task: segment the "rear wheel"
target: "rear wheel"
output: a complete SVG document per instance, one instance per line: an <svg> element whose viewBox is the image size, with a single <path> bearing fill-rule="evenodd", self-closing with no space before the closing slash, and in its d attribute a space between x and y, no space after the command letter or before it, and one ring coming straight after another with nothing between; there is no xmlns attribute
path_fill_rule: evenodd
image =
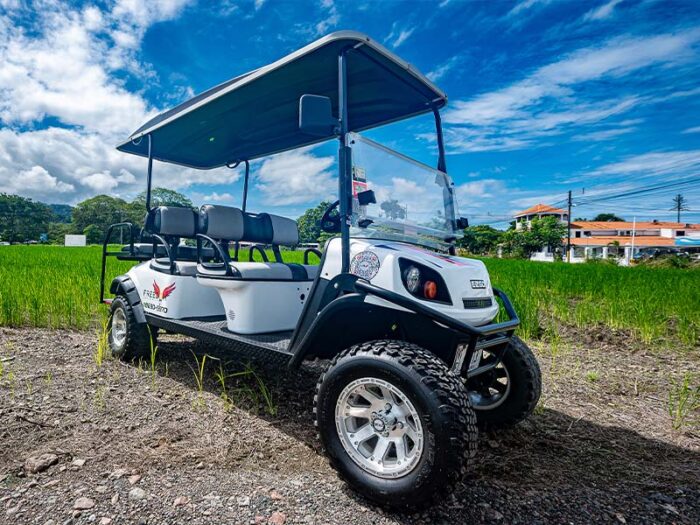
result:
<svg viewBox="0 0 700 525"><path fill-rule="evenodd" d="M530 348L519 337L512 337L501 363L491 370L467 380L470 401L476 413L479 424L482 428L494 429L512 426L531 415L536 406L541 394L541 374L539 365ZM488 350L483 350L478 365L483 366L496 360L496 355Z"/></svg>
<svg viewBox="0 0 700 525"><path fill-rule="evenodd" d="M124 296L117 296L112 302L108 327L108 341L112 354L120 359L129 360L150 355L152 345L156 346L156 332L147 325L136 321L132 307Z"/></svg>
<svg viewBox="0 0 700 525"><path fill-rule="evenodd" d="M381 340L354 346L338 355L320 378L314 408L319 434L331 462L344 480L368 498L391 507L414 507L429 502L436 493L443 495L445 490L462 477L476 451L477 433L475 416L469 405L467 393L459 378L451 374L443 362L424 349L406 342Z"/></svg>

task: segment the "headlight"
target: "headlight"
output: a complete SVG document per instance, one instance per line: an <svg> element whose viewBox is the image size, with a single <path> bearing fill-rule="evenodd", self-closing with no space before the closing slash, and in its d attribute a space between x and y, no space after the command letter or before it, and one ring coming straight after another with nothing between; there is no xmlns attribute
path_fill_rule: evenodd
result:
<svg viewBox="0 0 700 525"><path fill-rule="evenodd" d="M421 277L420 271L416 266L412 266L407 269L405 276L407 290L412 293L416 293L419 289Z"/></svg>

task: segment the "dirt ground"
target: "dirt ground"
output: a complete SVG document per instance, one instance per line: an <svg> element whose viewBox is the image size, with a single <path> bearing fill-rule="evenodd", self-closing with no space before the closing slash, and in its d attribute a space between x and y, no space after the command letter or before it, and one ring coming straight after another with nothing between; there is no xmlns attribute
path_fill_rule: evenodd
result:
<svg viewBox="0 0 700 525"><path fill-rule="evenodd" d="M534 344L544 373L544 394L533 418L510 431L481 436L479 456L469 476L453 495L421 513L401 514L382 511L346 488L325 461L313 429L311 409L314 385L323 363L310 364L292 378L279 369L259 369L259 379L270 390L271 404L266 403L257 378L249 373L229 378L226 386L233 404L224 400L214 374L220 364L227 375L246 370L242 364L226 362L231 356L183 337L162 336L154 373L149 362L140 366L107 359L98 368L94 359L97 336L88 332L0 329L0 524L68 524L283 523L383 524L396 523L700 523L700 430L691 424L674 431L668 411L668 389L685 371L700 370L698 351L684 353L660 347L653 350L631 346L623 334L563 335L579 343ZM200 392L194 372L205 353L204 381ZM36 458L44 454L45 465L37 465Z"/></svg>

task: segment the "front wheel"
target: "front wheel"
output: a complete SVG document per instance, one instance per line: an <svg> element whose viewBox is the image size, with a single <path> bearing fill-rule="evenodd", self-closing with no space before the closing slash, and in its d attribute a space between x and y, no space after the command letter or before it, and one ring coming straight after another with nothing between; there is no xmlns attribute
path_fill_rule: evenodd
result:
<svg viewBox="0 0 700 525"><path fill-rule="evenodd" d="M156 343L156 334L155 329L150 329L147 324L139 324L136 320L131 306L126 298L120 295L114 298L111 307L108 328L109 333L108 338L110 350L115 357L125 360L148 356Z"/></svg>
<svg viewBox="0 0 700 525"><path fill-rule="evenodd" d="M541 371L536 358L530 348L519 337L513 337L508 344L501 362L492 370L466 380L469 396L480 426L487 429L505 428L515 425L532 414L538 402L541 392ZM478 365L483 367L496 359L496 355L488 350L483 350Z"/></svg>
<svg viewBox="0 0 700 525"><path fill-rule="evenodd" d="M477 434L476 419L463 384L437 357L416 345L400 341L380 340L354 346L344 351L335 358L318 383L314 411L321 440L332 464L344 480L368 498L384 505L397 508L414 507L429 502L436 493L443 495L445 490L462 477L476 452Z"/></svg>

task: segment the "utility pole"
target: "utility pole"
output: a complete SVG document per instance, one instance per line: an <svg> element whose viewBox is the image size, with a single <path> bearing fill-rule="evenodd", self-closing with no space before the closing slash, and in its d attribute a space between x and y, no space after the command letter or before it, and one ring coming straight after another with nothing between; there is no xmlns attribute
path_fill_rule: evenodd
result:
<svg viewBox="0 0 700 525"><path fill-rule="evenodd" d="M570 189L568 192L568 204L567 227L567 259L566 257L567 262L570 262L571 246L571 221L572 199L572 192Z"/></svg>
<svg viewBox="0 0 700 525"><path fill-rule="evenodd" d="M681 211L687 211L688 209L685 204L685 197L681 194L677 194L673 199L674 206L671 210L677 212L677 222L680 223Z"/></svg>

